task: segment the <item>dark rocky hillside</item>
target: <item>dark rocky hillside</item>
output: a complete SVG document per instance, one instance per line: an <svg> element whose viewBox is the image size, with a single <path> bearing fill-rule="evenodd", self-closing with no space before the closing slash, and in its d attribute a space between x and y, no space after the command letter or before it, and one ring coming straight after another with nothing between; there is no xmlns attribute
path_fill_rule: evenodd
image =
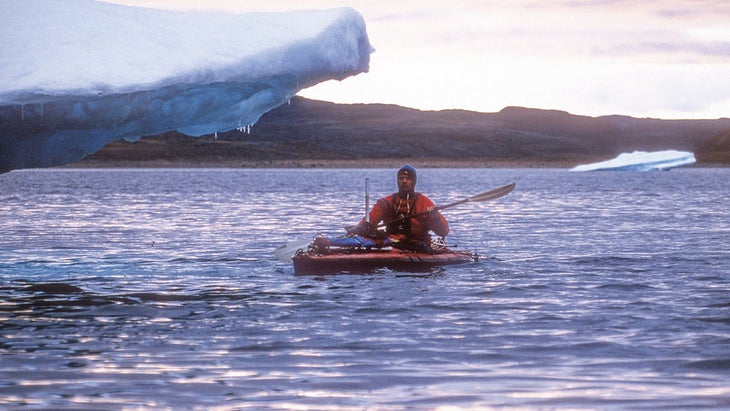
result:
<svg viewBox="0 0 730 411"><path fill-rule="evenodd" d="M697 150L696 155L698 161L705 163L723 164L730 165L730 130L718 134L708 140Z"/></svg>
<svg viewBox="0 0 730 411"><path fill-rule="evenodd" d="M624 116L593 117L574 115L561 111L508 107L497 113L480 113L460 110L424 111L384 104L335 104L296 97L291 102L265 114L249 133L234 131L198 138L192 138L176 133L144 138L134 143L121 142L113 143L83 161L82 165L107 165L152 162L175 165L237 166L298 165L311 163L318 165L356 163L360 165L379 164L387 160L409 160L424 165L455 164L459 163L480 166L513 164L520 165L568 165L607 159L622 152L673 149L697 152L701 161L727 162L729 158L712 152L728 146L713 142L730 131L730 119L706 120L674 120L640 119Z"/></svg>

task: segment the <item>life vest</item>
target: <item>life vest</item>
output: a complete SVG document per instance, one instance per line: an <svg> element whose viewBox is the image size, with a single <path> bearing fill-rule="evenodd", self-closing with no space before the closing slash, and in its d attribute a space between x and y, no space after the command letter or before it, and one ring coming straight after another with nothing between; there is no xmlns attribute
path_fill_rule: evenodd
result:
<svg viewBox="0 0 730 411"><path fill-rule="evenodd" d="M411 199L402 199L397 192L389 196L389 204L392 220L409 216L417 213L416 208L420 194L416 192ZM411 231L411 219L406 219L389 224L387 228L389 234L402 234L408 237L412 237L414 235Z"/></svg>
<svg viewBox="0 0 730 411"><path fill-rule="evenodd" d="M369 214L371 224L377 224L382 221L386 223L387 235L398 241L410 239L420 242L430 242L429 230L433 230L439 236L446 236L449 230L447 221L439 213L431 215L427 214L411 219L389 223L388 222L396 219L425 212L434 205L428 197L417 192L408 200L399 197L398 192L379 199Z"/></svg>

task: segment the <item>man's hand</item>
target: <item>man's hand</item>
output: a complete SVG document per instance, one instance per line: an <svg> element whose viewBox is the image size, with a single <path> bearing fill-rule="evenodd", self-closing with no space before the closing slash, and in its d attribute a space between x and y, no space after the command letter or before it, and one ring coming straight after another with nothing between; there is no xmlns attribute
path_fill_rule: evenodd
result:
<svg viewBox="0 0 730 411"><path fill-rule="evenodd" d="M370 224L366 221L362 220L357 226L347 228L346 231L349 235L356 235L365 237L369 233L371 229Z"/></svg>

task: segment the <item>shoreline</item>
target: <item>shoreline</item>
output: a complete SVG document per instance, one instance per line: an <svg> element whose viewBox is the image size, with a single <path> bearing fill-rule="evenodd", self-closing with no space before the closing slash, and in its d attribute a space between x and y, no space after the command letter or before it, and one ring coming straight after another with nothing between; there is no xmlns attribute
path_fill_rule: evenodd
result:
<svg viewBox="0 0 730 411"><path fill-rule="evenodd" d="M143 161L102 161L86 160L57 167L55 168L251 168L255 169L272 168L320 168L324 169L371 168L397 168L405 164L411 164L419 168L482 168L486 169L495 168L572 168L577 164L573 162L559 161L550 162L520 161L451 160L435 159L388 159L366 160L311 160L221 161L173 161L165 160Z"/></svg>
<svg viewBox="0 0 730 411"><path fill-rule="evenodd" d="M146 160L142 161L126 160L107 160L103 161L88 159L53 168L79 168L83 169L100 168L211 168L231 168L250 169L281 168L338 169L397 168L405 164L410 164L418 168L477 168L488 169L511 168L554 169L569 169L588 162L562 161L490 160L471 160L407 158L387 159L322 160L318 159L272 160L227 160L213 161L167 160ZM724 168L730 166L725 163L696 163L682 168Z"/></svg>

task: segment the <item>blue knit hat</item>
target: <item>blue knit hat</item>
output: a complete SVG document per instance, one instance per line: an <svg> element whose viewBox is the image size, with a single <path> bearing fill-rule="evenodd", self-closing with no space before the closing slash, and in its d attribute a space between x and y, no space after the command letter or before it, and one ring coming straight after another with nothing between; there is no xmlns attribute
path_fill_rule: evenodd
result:
<svg viewBox="0 0 730 411"><path fill-rule="evenodd" d="M399 176L404 173L410 175L413 180L413 184L415 188L415 186L417 181L417 173L415 168L409 164L405 164L398 170L397 175L398 176Z"/></svg>

